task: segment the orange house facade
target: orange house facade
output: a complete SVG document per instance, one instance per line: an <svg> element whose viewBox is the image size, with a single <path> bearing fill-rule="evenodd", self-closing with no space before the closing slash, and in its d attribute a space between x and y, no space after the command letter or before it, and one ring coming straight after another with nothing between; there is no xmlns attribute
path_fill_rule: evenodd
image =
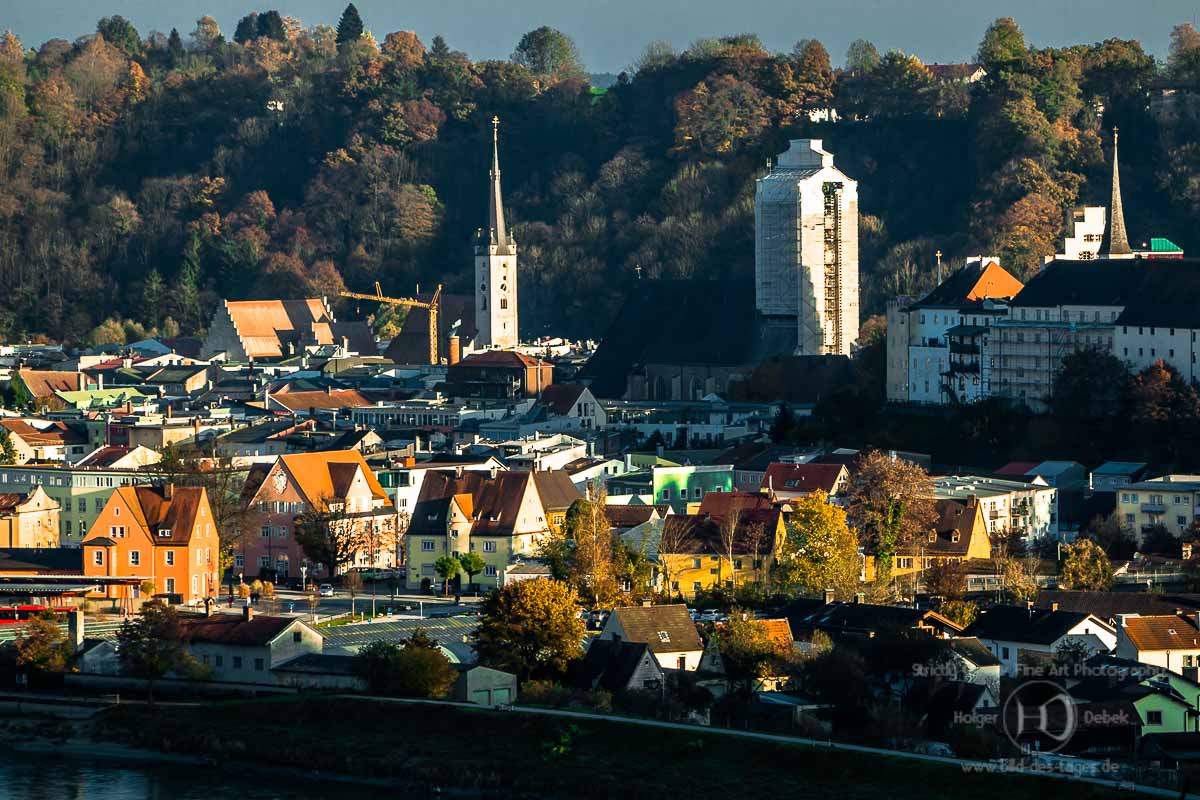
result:
<svg viewBox="0 0 1200 800"><path fill-rule="evenodd" d="M219 592L219 538L206 490L201 487L160 486L123 486L112 494L82 544L85 576L127 579L125 583L111 583L89 598L111 600L125 608L133 608L142 597L141 582L153 583L154 593L178 595L181 603L198 605Z"/></svg>

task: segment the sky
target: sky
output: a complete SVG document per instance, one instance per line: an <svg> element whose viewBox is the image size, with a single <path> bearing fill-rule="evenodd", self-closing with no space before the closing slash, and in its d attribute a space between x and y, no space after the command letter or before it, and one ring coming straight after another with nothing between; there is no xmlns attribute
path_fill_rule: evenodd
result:
<svg viewBox="0 0 1200 800"><path fill-rule="evenodd" d="M1200 2L1177 0L793 0L355 0L367 27L380 42L392 30L413 30L426 42L441 33L453 49L465 51L475 60L508 58L522 33L542 25L556 27L575 39L586 67L593 72L619 72L635 60L647 42L665 39L681 50L698 38L744 32L757 32L769 50L788 50L798 38L821 39L838 65L852 39L867 38L882 51L894 48L913 53L929 64L969 60L988 24L999 15L1016 18L1031 45L1042 47L1095 42L1114 37L1138 39L1147 51L1164 57L1173 25L1195 19ZM132 21L144 37L151 29L166 32L175 26L185 38L202 14L214 15L228 36L240 17L252 10L274 9L299 18L304 25L336 24L345 0L0 0L0 29L12 29L26 45L36 47L49 38L73 39L93 31L98 17L117 13Z"/></svg>

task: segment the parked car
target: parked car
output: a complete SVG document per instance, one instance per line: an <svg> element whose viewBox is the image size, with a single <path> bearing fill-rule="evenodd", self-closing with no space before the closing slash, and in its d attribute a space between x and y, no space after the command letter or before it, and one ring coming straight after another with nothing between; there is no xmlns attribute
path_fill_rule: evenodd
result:
<svg viewBox="0 0 1200 800"><path fill-rule="evenodd" d="M722 612L716 609L707 609L700 612L698 620L702 622L716 622L726 620L726 615Z"/></svg>
<svg viewBox="0 0 1200 800"><path fill-rule="evenodd" d="M330 583L324 583L320 584L318 592L320 597L332 597L335 595L334 588Z"/></svg>

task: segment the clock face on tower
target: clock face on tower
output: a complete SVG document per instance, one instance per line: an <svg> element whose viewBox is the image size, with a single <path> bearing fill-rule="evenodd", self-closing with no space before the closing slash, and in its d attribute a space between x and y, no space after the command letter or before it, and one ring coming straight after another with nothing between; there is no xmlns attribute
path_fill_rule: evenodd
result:
<svg viewBox="0 0 1200 800"><path fill-rule="evenodd" d="M283 493L287 486L287 477L282 471L278 471L274 476L274 487L277 493Z"/></svg>

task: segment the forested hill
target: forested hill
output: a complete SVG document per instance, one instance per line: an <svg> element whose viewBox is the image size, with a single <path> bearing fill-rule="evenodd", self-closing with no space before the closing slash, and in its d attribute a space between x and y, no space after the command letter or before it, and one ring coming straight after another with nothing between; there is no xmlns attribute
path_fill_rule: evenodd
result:
<svg viewBox="0 0 1200 800"><path fill-rule="evenodd" d="M8 33L0 46L0 339L40 334L77 343L117 341L154 329L167 334L202 329L218 298L322 295L380 283L392 295L443 281L451 291L470 291L473 231L484 222L491 117L500 116L504 189L520 250L522 335L598 336L636 277L749 277L753 268L753 180L790 137L822 137L842 168L860 182L864 311L879 312L886 296L929 287L939 247L951 260L973 252L997 252L1019 273L1031 271L1062 235L1062 210L1078 201L1106 202L1108 126L1119 124L1128 228L1134 241L1165 234L1194 252L1200 245L1193 219L1200 201L1200 147L1191 121L1160 130L1146 112L1146 87L1166 70L1181 78L1200 73L1200 37L1187 25L1176 30L1171 65L1157 65L1137 43L1117 40L1056 50L1029 50L1014 22L1001 19L983 35L978 57L989 76L976 85L939 81L916 57L855 42L844 69L835 71L821 43L801 39L792 53L767 53L752 35L700 41L681 54L658 42L608 90L590 87L569 39L545 27L524 36L510 61L473 62L438 37L427 45L405 31L374 37L349 8L338 27L310 27L271 11L250 14L228 35L206 16L187 34L141 34L120 16L101 19L93 36L30 47ZM807 111L833 106L843 117L838 123L811 123Z"/></svg>

